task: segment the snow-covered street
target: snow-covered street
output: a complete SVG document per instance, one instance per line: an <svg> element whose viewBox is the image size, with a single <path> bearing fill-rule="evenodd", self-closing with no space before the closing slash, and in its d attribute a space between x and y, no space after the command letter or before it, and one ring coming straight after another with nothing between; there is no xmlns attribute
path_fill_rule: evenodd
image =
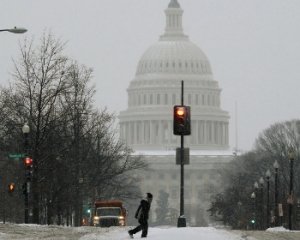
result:
<svg viewBox="0 0 300 240"><path fill-rule="evenodd" d="M0 224L0 240L16 240L20 239L25 240L36 240L38 239L51 240L119 240L130 239L127 232L131 227L115 227L107 228L85 227L67 227L26 224ZM300 231L290 232L282 228L264 231L233 231L221 229L217 229L212 227L202 227L204 228L196 227L179 228L173 227L156 227L149 229L149 234L147 239L152 240L181 240L185 239L190 240L267 240L293 240L300 239ZM140 234L136 234L133 239L141 239Z"/></svg>

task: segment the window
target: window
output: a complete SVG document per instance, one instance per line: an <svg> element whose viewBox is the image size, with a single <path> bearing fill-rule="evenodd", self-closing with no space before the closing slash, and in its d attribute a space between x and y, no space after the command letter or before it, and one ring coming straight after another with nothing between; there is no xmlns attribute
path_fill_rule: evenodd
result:
<svg viewBox="0 0 300 240"><path fill-rule="evenodd" d="M159 106L160 102L160 94L157 94L157 103Z"/></svg>
<svg viewBox="0 0 300 240"><path fill-rule="evenodd" d="M154 95L150 94L150 104L153 104L153 96Z"/></svg>
<svg viewBox="0 0 300 240"><path fill-rule="evenodd" d="M188 104L191 105L192 99L192 98L191 94L188 94Z"/></svg>
<svg viewBox="0 0 300 240"><path fill-rule="evenodd" d="M172 94L172 104L175 105L176 103L176 94Z"/></svg>
<svg viewBox="0 0 300 240"><path fill-rule="evenodd" d="M199 105L199 95L197 93L195 97L196 97L196 99L195 104L198 105Z"/></svg>
<svg viewBox="0 0 300 240"><path fill-rule="evenodd" d="M165 94L164 100L164 104L167 105L168 103L168 94Z"/></svg>
<svg viewBox="0 0 300 240"><path fill-rule="evenodd" d="M207 123L208 131L208 138L209 142L212 142L212 124L209 120Z"/></svg>

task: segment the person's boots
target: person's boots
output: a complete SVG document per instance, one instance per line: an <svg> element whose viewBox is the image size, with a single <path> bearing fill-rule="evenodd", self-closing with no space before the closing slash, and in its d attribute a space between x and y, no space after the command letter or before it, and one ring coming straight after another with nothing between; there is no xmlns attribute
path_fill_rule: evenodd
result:
<svg viewBox="0 0 300 240"><path fill-rule="evenodd" d="M133 235L131 231L129 229L128 233L131 239L132 237L133 239Z"/></svg>

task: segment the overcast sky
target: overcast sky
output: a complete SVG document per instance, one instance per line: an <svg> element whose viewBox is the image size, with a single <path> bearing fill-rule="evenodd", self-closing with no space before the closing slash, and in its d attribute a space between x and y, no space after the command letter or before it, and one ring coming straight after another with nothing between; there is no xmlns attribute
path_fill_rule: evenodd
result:
<svg viewBox="0 0 300 240"><path fill-rule="evenodd" d="M238 147L243 150L250 150L258 134L275 122L299 118L300 110L300 0L178 0L184 12L183 23L185 34L205 52L211 64L214 76L222 89L222 108L230 112L230 146L235 147L235 102L237 102L238 136ZM28 28L28 33L21 35L0 32L0 84L5 86L10 78L9 72L13 70L12 59L18 56L18 43L25 37L39 39L45 30L51 30L55 36L67 41L66 54L81 63L94 69L94 81L97 87L96 102L99 107L107 106L109 111L116 113L127 108L127 88L134 77L138 60L146 49L158 40L165 27L165 9L171 0L27 0L1 0L0 29L16 26Z"/></svg>

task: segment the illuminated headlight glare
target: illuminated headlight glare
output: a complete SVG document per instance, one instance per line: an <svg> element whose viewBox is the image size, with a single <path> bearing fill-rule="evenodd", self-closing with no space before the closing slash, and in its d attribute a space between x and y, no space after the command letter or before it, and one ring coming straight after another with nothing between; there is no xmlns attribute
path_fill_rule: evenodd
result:
<svg viewBox="0 0 300 240"><path fill-rule="evenodd" d="M124 226L125 224L125 223L124 219L119 219L119 224L120 226Z"/></svg>
<svg viewBox="0 0 300 240"><path fill-rule="evenodd" d="M100 217L96 216L94 218L94 224L98 224L99 222L99 218Z"/></svg>
<svg viewBox="0 0 300 240"><path fill-rule="evenodd" d="M124 216L120 216L118 217L119 219L119 225L121 226L125 226L125 220Z"/></svg>

